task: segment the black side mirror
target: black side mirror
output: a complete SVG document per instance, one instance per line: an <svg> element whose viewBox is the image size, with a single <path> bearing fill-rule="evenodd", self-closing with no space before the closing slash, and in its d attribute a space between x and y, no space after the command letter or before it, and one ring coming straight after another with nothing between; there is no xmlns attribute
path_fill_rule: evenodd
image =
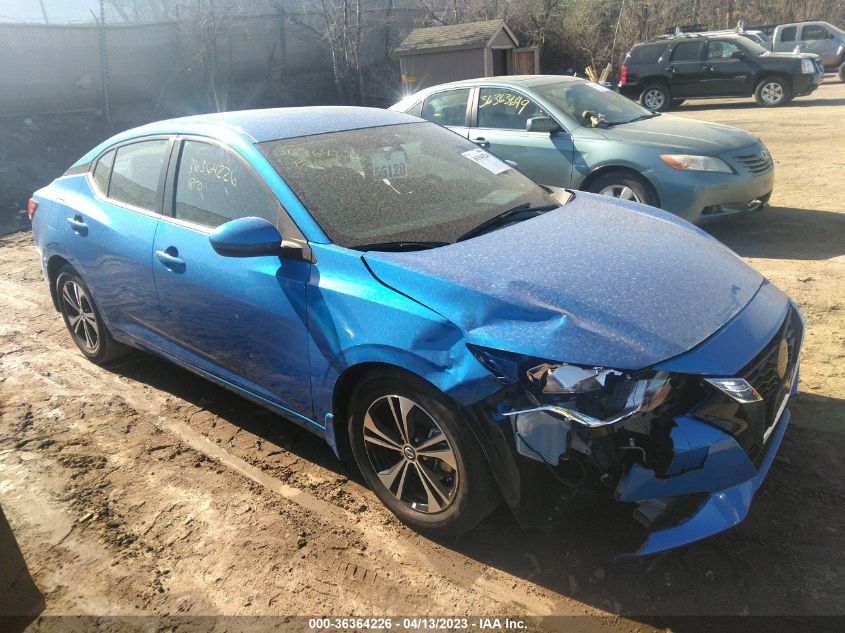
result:
<svg viewBox="0 0 845 633"><path fill-rule="evenodd" d="M209 235L209 240L213 248L218 254L228 257L252 257L268 255L278 255L281 251L282 236L276 227L265 219L254 217L246 217L229 221L218 227Z"/></svg>
<svg viewBox="0 0 845 633"><path fill-rule="evenodd" d="M534 117L527 120L526 125L526 131L532 132L549 133L554 133L560 129L557 123L552 118L544 116Z"/></svg>
<svg viewBox="0 0 845 633"><path fill-rule="evenodd" d="M745 58L745 54L741 51L735 51L731 53L731 58L736 59L743 59Z"/></svg>

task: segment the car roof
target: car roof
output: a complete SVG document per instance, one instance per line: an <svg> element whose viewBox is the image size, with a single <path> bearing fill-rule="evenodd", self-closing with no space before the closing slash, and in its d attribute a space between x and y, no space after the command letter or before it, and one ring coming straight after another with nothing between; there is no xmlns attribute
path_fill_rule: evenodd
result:
<svg viewBox="0 0 845 633"><path fill-rule="evenodd" d="M419 92L427 92L438 89L467 86L465 87L490 84L498 84L528 87L543 85L556 82L575 81L584 81L584 78L565 75L508 75L504 76L496 76L470 79L451 82L437 85L425 88Z"/></svg>
<svg viewBox="0 0 845 633"><path fill-rule="evenodd" d="M156 134L197 134L208 135L217 130L228 133L235 132L247 137L254 143L388 125L421 122L418 118L404 113L375 108L344 106L315 106L248 110L196 115L171 119L148 124L128 131L120 136L129 137Z"/></svg>

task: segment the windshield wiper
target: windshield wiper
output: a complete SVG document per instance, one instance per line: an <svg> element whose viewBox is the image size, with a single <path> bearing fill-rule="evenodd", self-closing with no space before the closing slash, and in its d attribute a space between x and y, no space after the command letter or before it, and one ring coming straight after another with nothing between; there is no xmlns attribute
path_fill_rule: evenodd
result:
<svg viewBox="0 0 845 633"><path fill-rule="evenodd" d="M538 215L544 212L559 208L560 204L549 204L533 206L529 203L523 203L488 219L472 229L468 230L457 238L456 242L458 242L478 236L495 228L499 228L507 224L517 221L521 215Z"/></svg>
<svg viewBox="0 0 845 633"><path fill-rule="evenodd" d="M650 114L645 114L629 120L624 121L612 122L608 123L608 126L613 126L626 124L631 123L642 120L650 119L656 117L660 115L660 113L652 113Z"/></svg>
<svg viewBox="0 0 845 633"><path fill-rule="evenodd" d="M355 250L366 251L411 251L431 249L443 246L450 244L450 242L434 241L415 241L409 240L407 241L393 241L364 244L353 247Z"/></svg>

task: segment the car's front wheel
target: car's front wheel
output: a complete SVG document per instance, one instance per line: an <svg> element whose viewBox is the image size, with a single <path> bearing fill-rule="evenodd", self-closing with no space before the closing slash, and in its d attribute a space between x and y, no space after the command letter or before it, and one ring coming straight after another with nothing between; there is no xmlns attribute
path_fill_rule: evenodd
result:
<svg viewBox="0 0 845 633"><path fill-rule="evenodd" d="M656 112L662 112L668 109L672 103L672 98L669 89L664 83L657 82L645 86L640 95L639 101L641 105L650 110Z"/></svg>
<svg viewBox="0 0 845 633"><path fill-rule="evenodd" d="M625 170L614 170L601 175L590 182L586 189L593 193L654 206L659 206L659 201L656 193L653 188L646 180L632 172Z"/></svg>
<svg viewBox="0 0 845 633"><path fill-rule="evenodd" d="M56 280L56 289L60 311L66 326L76 345L85 356L94 363L101 364L119 357L131 350L114 340L104 323L89 289L74 269L66 265L59 273Z"/></svg>
<svg viewBox="0 0 845 633"><path fill-rule="evenodd" d="M467 426L468 422L434 389L420 381L398 377L394 373L378 372L367 375L354 391L350 404L349 435L354 458L363 476L376 495L400 520L417 530L443 536L454 536L472 529L498 505L500 497L494 480L477 440Z"/></svg>
<svg viewBox="0 0 845 633"><path fill-rule="evenodd" d="M788 82L778 77L768 77L759 82L755 90L755 99L758 105L765 107L775 107L783 105L791 100L791 88Z"/></svg>

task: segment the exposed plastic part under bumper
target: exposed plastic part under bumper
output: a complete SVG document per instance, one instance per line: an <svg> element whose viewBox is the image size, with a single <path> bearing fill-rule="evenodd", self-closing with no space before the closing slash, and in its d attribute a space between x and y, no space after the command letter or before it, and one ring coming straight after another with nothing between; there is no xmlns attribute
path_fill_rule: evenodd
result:
<svg viewBox="0 0 845 633"><path fill-rule="evenodd" d="M776 455L789 422L790 412L785 409L775 429L766 454L755 474L744 480L710 494L693 515L674 526L651 532L643 545L634 553L626 556L638 557L650 555L700 540L728 529L740 523L747 515L754 495L766 477ZM731 447L726 446L726 450L709 455L699 471L701 475L700 480L709 479L708 471L720 471L726 474L731 462L741 470L746 470L751 463L741 464L741 455ZM641 469L637 490L643 492L648 490L661 495L676 487L672 482L681 480L684 476L649 481L643 478ZM631 495L624 493L624 480L622 498ZM744 454L737 445L735 449ZM686 474L693 475L695 471Z"/></svg>

